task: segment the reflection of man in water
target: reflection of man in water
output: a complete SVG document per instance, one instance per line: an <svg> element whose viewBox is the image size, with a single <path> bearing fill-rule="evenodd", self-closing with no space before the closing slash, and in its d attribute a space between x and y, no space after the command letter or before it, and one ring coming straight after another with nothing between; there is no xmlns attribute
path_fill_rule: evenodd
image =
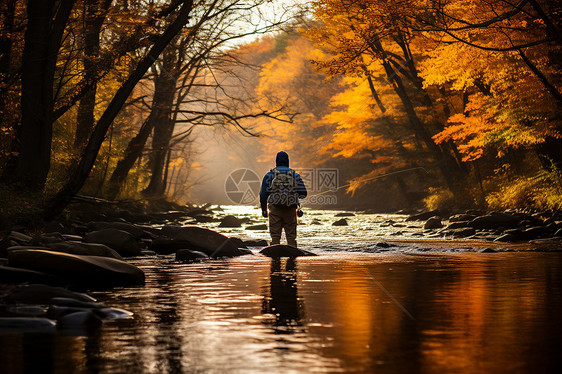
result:
<svg viewBox="0 0 562 374"><path fill-rule="evenodd" d="M269 298L266 294L262 307L262 314L271 314L275 316L275 320L272 324L276 333L292 333L296 331L302 331L302 321L304 317L304 303L298 298L297 291L297 277L296 264L294 260L290 258L286 260L284 271L282 267L284 260L277 258L273 258L271 263L270 274L270 281Z"/></svg>

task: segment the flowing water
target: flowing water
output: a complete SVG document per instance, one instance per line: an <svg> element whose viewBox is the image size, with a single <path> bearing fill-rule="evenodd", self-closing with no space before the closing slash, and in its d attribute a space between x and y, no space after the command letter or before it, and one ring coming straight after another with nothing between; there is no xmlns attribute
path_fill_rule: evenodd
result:
<svg viewBox="0 0 562 374"><path fill-rule="evenodd" d="M503 246L509 251L497 253L479 253L489 243L440 241L411 241L420 228L403 222L404 216L364 215L349 218L349 227L332 227L334 212L308 211L299 227L299 246L317 253L319 257L273 260L259 255L191 264L176 263L171 256L149 256L131 260L145 271L148 280L144 287L91 292L101 303L135 312L134 320L106 322L98 332L79 336L23 334L0 334L0 372L203 373L324 373L466 372L473 373L562 372L562 252L530 251L530 246ZM236 228L223 230L227 235L267 239L267 232ZM260 211L231 206L227 211L255 218ZM398 246L383 248L376 243L397 239Z"/></svg>

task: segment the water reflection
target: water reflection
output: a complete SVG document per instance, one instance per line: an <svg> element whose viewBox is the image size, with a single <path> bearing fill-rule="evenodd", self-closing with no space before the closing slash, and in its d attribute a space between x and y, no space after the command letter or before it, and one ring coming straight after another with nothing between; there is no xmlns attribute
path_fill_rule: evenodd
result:
<svg viewBox="0 0 562 374"><path fill-rule="evenodd" d="M276 334L288 334L304 331L303 323L305 310L303 300L298 296L297 279L297 270L296 263L294 258L285 258L283 259L275 258L271 260L269 288L264 290L264 295L262 307L262 313L266 316L272 316L263 320L265 323L273 328Z"/></svg>
<svg viewBox="0 0 562 374"><path fill-rule="evenodd" d="M344 255L275 260L258 256L249 256L204 264L180 265L164 258L137 260L147 275L146 287L118 289L96 293L101 302L135 312L135 320L105 324L97 334L83 336L12 334L0 333L0 373L34 372L175 373L203 372L214 373L380 372L384 373L405 372L561 372L559 353L562 335L562 253L465 253L453 255ZM410 319L388 295L392 295L415 319Z"/></svg>

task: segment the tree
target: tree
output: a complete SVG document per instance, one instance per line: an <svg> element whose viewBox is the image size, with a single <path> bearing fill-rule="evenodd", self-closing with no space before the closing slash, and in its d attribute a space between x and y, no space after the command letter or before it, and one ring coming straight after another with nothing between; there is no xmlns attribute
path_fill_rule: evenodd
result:
<svg viewBox="0 0 562 374"><path fill-rule="evenodd" d="M446 116L442 112L448 110L447 106L436 105L436 101L425 88L419 74L417 66L422 57L418 44L412 45L415 40L409 25L401 21L403 4L397 4L391 1L341 1L317 1L313 3L315 16L323 22L307 31L307 36L328 51L328 57L314 61L315 66L331 76L342 74L360 78L369 84L370 92L381 113L373 113L364 121L371 121L371 129L386 129L386 125L400 123L409 127L411 134L415 137L414 144L440 171L440 176L448 188L458 195L463 195L465 170L455 145L451 143L438 146L432 137L434 131L443 129ZM395 117L385 110L389 100L395 100L388 96L382 98L378 92L385 89L390 86L401 104L400 111L406 115L406 120ZM396 135L389 134L386 130L386 138L397 147L397 154L406 154L402 151L404 142L396 140ZM366 145L371 142L369 137L363 137L363 141ZM348 127L341 130L353 131L353 127ZM376 127L377 122L386 124Z"/></svg>
<svg viewBox="0 0 562 374"><path fill-rule="evenodd" d="M22 58L21 75L21 124L18 128L19 150L19 155L16 168L16 178L27 187L43 189L50 166L52 131L54 101L53 96L53 90L57 58L66 24L75 1L68 0L58 1L54 0L34 1L29 0L27 4L27 28L25 34L25 45Z"/></svg>
<svg viewBox="0 0 562 374"><path fill-rule="evenodd" d="M193 1L188 0L176 3L175 8L181 6L177 12L176 18L169 25L158 39L154 43L148 52L146 56L142 59L128 78L119 89L99 120L83 152L78 166L62 189L48 202L46 208L43 213L43 217L48 219L60 212L80 189L84 183L94 164L99 150L109 127L137 83L143 76L164 49L180 31L188 21L193 7Z"/></svg>
<svg viewBox="0 0 562 374"><path fill-rule="evenodd" d="M238 27L241 18L247 17L266 1L249 2L243 8L240 1L225 1L220 3L219 9L210 7L208 13L192 28L190 33L181 34L171 43L153 68L154 93L151 106L151 114L142 125L137 135L129 142L124 158L119 161L110 179L110 183L107 191L110 197L116 197L130 170L142 152L152 131L152 147L149 152L150 160L150 182L143 192L146 196L161 196L166 188L166 175L167 165L171 160L171 144L180 144L177 140L173 141L174 136L184 140L195 126L233 126L243 131L247 131L240 121L260 116L273 116L268 111L253 111L251 105L240 107L244 100L238 97L239 93L234 87L240 86L235 73L230 74L234 65L238 62L229 55L230 44L234 41L248 36L267 32L278 26L279 22L272 21L264 26L242 30ZM180 127L179 134L174 135L176 127ZM223 79L232 81L225 83Z"/></svg>

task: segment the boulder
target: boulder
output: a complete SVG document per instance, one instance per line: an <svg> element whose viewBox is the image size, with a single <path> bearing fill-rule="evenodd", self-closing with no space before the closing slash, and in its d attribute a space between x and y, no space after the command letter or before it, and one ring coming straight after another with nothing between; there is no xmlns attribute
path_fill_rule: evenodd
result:
<svg viewBox="0 0 562 374"><path fill-rule="evenodd" d="M229 240L231 242L238 248L247 248L243 241L241 239L234 237L230 237Z"/></svg>
<svg viewBox="0 0 562 374"><path fill-rule="evenodd" d="M456 238L463 238L475 235L476 234L476 230L470 227L466 227L462 228L459 228L451 230L448 230L448 234L451 235Z"/></svg>
<svg viewBox="0 0 562 374"><path fill-rule="evenodd" d="M13 267L5 266L0 266L0 283L9 283L7 284L28 282L33 283L40 283L52 285L60 285L64 283L59 279L50 275L41 272Z"/></svg>
<svg viewBox="0 0 562 374"><path fill-rule="evenodd" d="M250 249L246 248L239 248L240 251L242 255L254 255L254 254Z"/></svg>
<svg viewBox="0 0 562 374"><path fill-rule="evenodd" d="M47 232L49 233L45 233L34 236L32 242L30 242L34 245L37 244L41 244L52 243L61 242L65 240L61 233L57 232Z"/></svg>
<svg viewBox="0 0 562 374"><path fill-rule="evenodd" d="M486 248L481 251L479 252L482 253L496 253L497 251L492 248Z"/></svg>
<svg viewBox="0 0 562 374"><path fill-rule="evenodd" d="M438 210L433 210L431 211L414 214L407 217L405 221L423 221L435 216L441 216L441 212Z"/></svg>
<svg viewBox="0 0 562 374"><path fill-rule="evenodd" d="M442 228L443 226L442 221L441 223L441 218L437 216L436 216L429 218L425 223L423 229L433 229Z"/></svg>
<svg viewBox="0 0 562 374"><path fill-rule="evenodd" d="M268 242L266 240L262 239L253 239L251 240L245 240L244 243L247 246L256 247L263 246L267 246L268 244Z"/></svg>
<svg viewBox="0 0 562 374"><path fill-rule="evenodd" d="M447 225L445 229L449 230L453 230L455 229L471 227L470 222L471 221L454 221Z"/></svg>
<svg viewBox="0 0 562 374"><path fill-rule="evenodd" d="M472 214L468 214L464 213L466 214L459 214L453 215L449 217L449 221L452 222L470 221L477 217L477 216Z"/></svg>
<svg viewBox="0 0 562 374"><path fill-rule="evenodd" d="M87 233L84 238L85 242L103 244L117 251L121 256L134 256L142 254L140 248L134 236L125 231L113 228L109 228Z"/></svg>
<svg viewBox="0 0 562 374"><path fill-rule="evenodd" d="M342 213L338 213L334 216L337 217L352 217L356 215L354 213L346 212L340 212Z"/></svg>
<svg viewBox="0 0 562 374"><path fill-rule="evenodd" d="M50 305L46 313L46 317L48 318L57 320L66 315L82 311L94 310L97 308L79 307L64 306L54 305Z"/></svg>
<svg viewBox="0 0 562 374"><path fill-rule="evenodd" d="M507 213L499 212L491 212L489 214L477 217L470 221L470 226L476 229L487 229L510 228L516 228L522 220L520 216Z"/></svg>
<svg viewBox="0 0 562 374"><path fill-rule="evenodd" d="M207 223L212 222L216 219L214 217L205 215L197 215L193 217L196 221L202 223Z"/></svg>
<svg viewBox="0 0 562 374"><path fill-rule="evenodd" d="M21 304L49 304L52 298L59 297L68 298L86 302L95 302L95 299L87 295L70 291L64 288L50 286L42 284L31 284L27 285L18 286L11 290L5 298L7 302Z"/></svg>
<svg viewBox="0 0 562 374"><path fill-rule="evenodd" d="M17 251L11 251L8 256L10 266L18 267L42 272L56 276L75 284L95 288L113 286L140 285L144 284L145 279L144 274L140 269L133 265L117 259L105 257L76 255L51 251L41 250L19 250Z"/></svg>
<svg viewBox="0 0 562 374"><path fill-rule="evenodd" d="M62 329L89 328L97 328L101 326L103 321L94 311L90 310L82 310L67 314L61 317L57 321L57 327Z"/></svg>
<svg viewBox="0 0 562 374"><path fill-rule="evenodd" d="M332 226L348 226L348 223L346 219L344 218L341 219L336 221L332 223Z"/></svg>
<svg viewBox="0 0 562 374"><path fill-rule="evenodd" d="M5 305L5 311L8 315L6 316L21 317L45 317L48 308L44 305L27 305L18 304L14 305Z"/></svg>
<svg viewBox="0 0 562 374"><path fill-rule="evenodd" d="M183 227L179 226L164 226L161 231L162 235L167 236L172 239L184 241L191 246L184 248L188 249L200 251L212 258L223 257L231 257L238 256L243 254L232 241L228 241L229 238L215 231L195 226L187 226Z"/></svg>
<svg viewBox="0 0 562 374"><path fill-rule="evenodd" d="M187 262L192 262L205 260L210 258L208 256L202 252L198 251L195 251L187 249L181 249L176 252L176 261Z"/></svg>
<svg viewBox="0 0 562 374"><path fill-rule="evenodd" d="M192 209L186 212L181 212L182 217L183 216L187 216L194 217L199 215L203 215L212 214L212 211L202 208L192 208Z"/></svg>
<svg viewBox="0 0 562 374"><path fill-rule="evenodd" d="M267 230L268 228L266 224L258 224L256 225L246 226L245 229L248 230Z"/></svg>
<svg viewBox="0 0 562 374"><path fill-rule="evenodd" d="M105 320L112 319L129 319L133 318L133 313L129 311L123 309L117 308L102 308L97 310L97 314L101 316L101 318Z"/></svg>
<svg viewBox="0 0 562 374"><path fill-rule="evenodd" d="M316 256L314 253L296 248L296 247L280 244L276 244L263 248L260 253L271 258L288 257L292 258L302 256Z"/></svg>
<svg viewBox="0 0 562 374"><path fill-rule="evenodd" d="M93 243L88 243L73 241L66 241L68 242L50 243L47 244L48 249L56 251L61 252L79 255L83 255L98 256L115 258L120 260L123 258L116 251L109 247L103 244Z"/></svg>
<svg viewBox="0 0 562 374"><path fill-rule="evenodd" d="M222 219L219 225L219 227L241 227L243 221L240 219L232 215L228 215L223 218Z"/></svg>
<svg viewBox="0 0 562 374"><path fill-rule="evenodd" d="M166 255L175 253L179 250L184 249L189 249L193 247L193 245L191 242L184 240L180 240L172 239L165 237L158 237L149 244L148 249L158 254Z"/></svg>
<svg viewBox="0 0 562 374"><path fill-rule="evenodd" d="M112 319L128 319L132 318L133 314L132 312L122 309L116 308L109 308L102 304L91 302L82 302L71 299L61 298L53 298L46 314L48 318L60 320L62 317L73 313L85 311L91 311L103 320Z"/></svg>
<svg viewBox="0 0 562 374"><path fill-rule="evenodd" d="M125 231L129 233L137 240L138 240L146 236L144 230L132 224L123 222L112 222L98 221L96 222L90 222L86 225L89 231L97 231L111 228L120 230Z"/></svg>
<svg viewBox="0 0 562 374"><path fill-rule="evenodd" d="M499 241L523 241L532 240L547 236L550 234L547 228L543 226L536 226L524 229L513 229L505 230L499 238L496 239Z"/></svg>
<svg viewBox="0 0 562 374"><path fill-rule="evenodd" d="M54 333L56 329L56 322L52 320L45 318L23 317L9 317L5 318L3 316L0 320L0 331L34 332L49 332Z"/></svg>
<svg viewBox="0 0 562 374"><path fill-rule="evenodd" d="M32 237L22 233L16 231L12 231L8 234L7 239L18 243L21 245L25 245L29 244L32 240Z"/></svg>
<svg viewBox="0 0 562 374"><path fill-rule="evenodd" d="M63 297L55 297L50 300L51 305L82 308L102 308L106 307L103 304L91 301L83 301L71 298Z"/></svg>
<svg viewBox="0 0 562 374"><path fill-rule="evenodd" d="M550 234L549 229L545 226L533 226L535 227L530 227L524 230L523 231L523 235L525 236L525 240L531 240L536 239L547 236Z"/></svg>

